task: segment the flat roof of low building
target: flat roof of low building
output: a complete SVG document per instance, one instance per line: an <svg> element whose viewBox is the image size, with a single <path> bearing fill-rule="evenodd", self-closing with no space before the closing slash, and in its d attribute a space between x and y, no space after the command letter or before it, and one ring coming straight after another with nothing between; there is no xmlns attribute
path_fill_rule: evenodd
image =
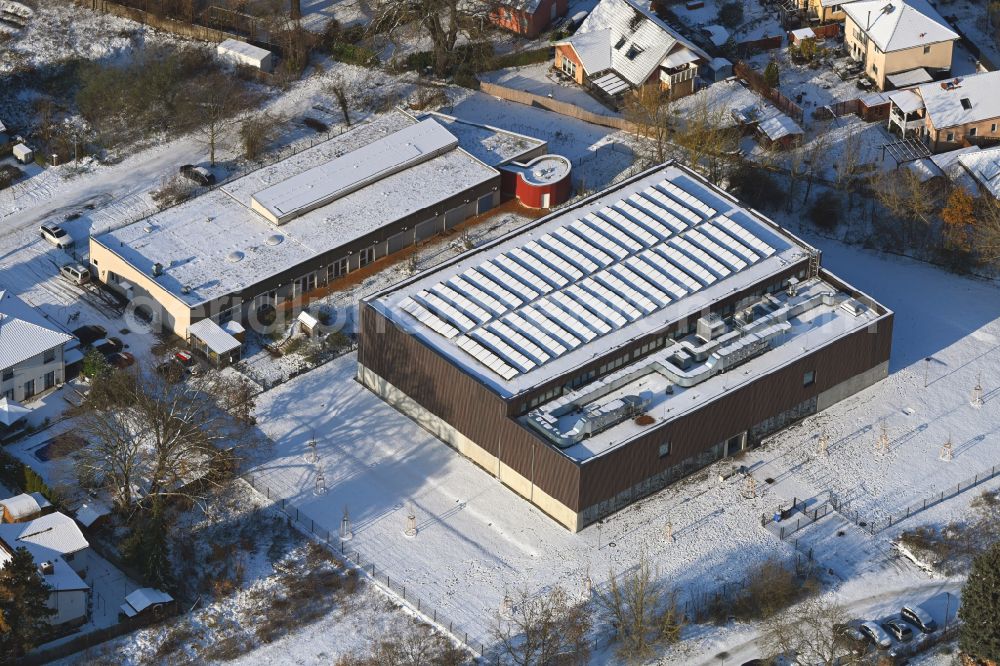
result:
<svg viewBox="0 0 1000 666"><path fill-rule="evenodd" d="M532 152L547 147L547 141L485 124L476 123L438 112L425 112L417 117L422 120L430 118L438 122L457 138L461 147L473 156L489 166L498 167L514 161L520 161Z"/></svg>
<svg viewBox="0 0 1000 666"><path fill-rule="evenodd" d="M565 374L597 357L603 357L627 343L698 312L710 304L779 273L808 257L815 250L685 167L667 163L550 216L366 300L373 307L506 398L515 396Z"/></svg>
<svg viewBox="0 0 1000 666"><path fill-rule="evenodd" d="M243 41L234 39L228 39L218 44L217 50L235 53L248 57L261 60L271 55L270 51Z"/></svg>
<svg viewBox="0 0 1000 666"><path fill-rule="evenodd" d="M276 224L253 209L254 198L317 168L397 133L422 128L438 137L449 133L432 120L421 123L407 113L395 110L272 165L254 171L205 194L93 239L192 307L241 290L424 209L431 208L441 202L497 177L499 173L455 144L450 149L427 160L416 162L350 191L338 191L331 201ZM162 266L161 275L154 275L154 264Z"/></svg>

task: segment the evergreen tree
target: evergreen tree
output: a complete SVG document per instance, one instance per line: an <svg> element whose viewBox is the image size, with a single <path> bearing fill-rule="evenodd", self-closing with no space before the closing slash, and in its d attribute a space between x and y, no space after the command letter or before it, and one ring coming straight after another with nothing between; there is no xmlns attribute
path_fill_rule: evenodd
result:
<svg viewBox="0 0 1000 666"><path fill-rule="evenodd" d="M958 614L963 623L960 631L959 642L962 651L980 660L1000 661L1000 541L974 560L971 571L962 592L962 603Z"/></svg>
<svg viewBox="0 0 1000 666"><path fill-rule="evenodd" d="M776 88L779 86L780 78L779 64L773 60L768 63L763 74L765 84L771 88Z"/></svg>
<svg viewBox="0 0 1000 666"><path fill-rule="evenodd" d="M132 524L132 532L122 545L122 549L128 561L140 568L148 583L160 588L169 587L172 580L171 566L168 558L167 525L161 498L153 498L151 509L138 513Z"/></svg>
<svg viewBox="0 0 1000 666"><path fill-rule="evenodd" d="M36 645L49 630L49 619L56 611L48 607L49 587L42 578L31 554L21 546L14 552L12 557L0 571L0 662L22 656Z"/></svg>

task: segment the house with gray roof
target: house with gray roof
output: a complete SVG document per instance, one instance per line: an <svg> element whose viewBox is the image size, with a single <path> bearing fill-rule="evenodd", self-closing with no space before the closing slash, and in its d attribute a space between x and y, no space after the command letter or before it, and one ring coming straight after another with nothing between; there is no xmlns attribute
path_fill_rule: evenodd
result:
<svg viewBox="0 0 1000 666"><path fill-rule="evenodd" d="M65 381L65 369L64 348L74 338L48 320L40 313L9 292L0 290L0 386L1 398L6 398L8 402L29 400L37 394L61 384Z"/></svg>
<svg viewBox="0 0 1000 666"><path fill-rule="evenodd" d="M634 0L602 0L571 38L555 43L555 68L589 90L601 101L616 109L628 91L650 83L657 84L675 98L693 93L699 65L711 61L710 56L660 20L656 15Z"/></svg>

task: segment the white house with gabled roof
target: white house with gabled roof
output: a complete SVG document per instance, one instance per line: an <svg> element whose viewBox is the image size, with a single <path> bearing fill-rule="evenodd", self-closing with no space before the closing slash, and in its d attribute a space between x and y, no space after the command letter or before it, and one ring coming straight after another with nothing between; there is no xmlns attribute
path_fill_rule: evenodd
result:
<svg viewBox="0 0 1000 666"><path fill-rule="evenodd" d="M960 37L926 0L863 0L842 5L845 15L845 45L851 58L864 64L864 73L873 80L881 91L892 87L890 75L917 70L925 70L919 73L923 81L947 75L951 72L953 45Z"/></svg>
<svg viewBox="0 0 1000 666"><path fill-rule="evenodd" d="M0 398L5 398L9 401L23 401L65 382L64 346L74 338L47 320L37 311L9 292L0 290Z"/></svg>
<svg viewBox="0 0 1000 666"><path fill-rule="evenodd" d="M616 107L627 91L656 82L674 98L693 93L699 65L711 61L710 56L664 23L644 6L632 0L602 0L590 14L573 36L555 45L555 68L589 89L601 100Z"/></svg>

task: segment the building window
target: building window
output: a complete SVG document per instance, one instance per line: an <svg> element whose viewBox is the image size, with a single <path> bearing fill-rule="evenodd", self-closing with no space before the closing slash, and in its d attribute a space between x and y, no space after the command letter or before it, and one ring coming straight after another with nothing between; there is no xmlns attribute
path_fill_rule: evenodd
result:
<svg viewBox="0 0 1000 666"><path fill-rule="evenodd" d="M872 69L873 73L877 75L878 74L878 70L877 65L873 64L872 67Z"/></svg>
<svg viewBox="0 0 1000 666"><path fill-rule="evenodd" d="M3 370L2 377L2 381L8 381L14 378L14 372L13 368L8 368Z"/></svg>
<svg viewBox="0 0 1000 666"><path fill-rule="evenodd" d="M923 54L929 54L931 49L932 48L928 45L923 47Z"/></svg>
<svg viewBox="0 0 1000 666"><path fill-rule="evenodd" d="M992 133L996 133L997 131L997 123L992 123L991 125L990 132Z"/></svg>
<svg viewBox="0 0 1000 666"><path fill-rule="evenodd" d="M33 379L28 381L24 385L24 398L27 399L33 397L35 394L35 383Z"/></svg>
<svg viewBox="0 0 1000 666"><path fill-rule="evenodd" d="M46 350L43 354L43 363L52 363L55 359L55 349Z"/></svg>
<svg viewBox="0 0 1000 666"><path fill-rule="evenodd" d="M349 265L348 258L345 257L334 262L328 268L328 281L329 281L347 274Z"/></svg>
<svg viewBox="0 0 1000 666"><path fill-rule="evenodd" d="M8 390L4 392L4 397L9 401L13 401L14 399L14 392L13 388Z"/></svg>
<svg viewBox="0 0 1000 666"><path fill-rule="evenodd" d="M44 379L44 385L45 389L51 389L55 384L55 372L50 372L45 374Z"/></svg>
<svg viewBox="0 0 1000 666"><path fill-rule="evenodd" d="M815 382L815 370L811 370L804 373L803 380L803 386L806 387L813 385Z"/></svg>
<svg viewBox="0 0 1000 666"><path fill-rule="evenodd" d="M659 453L658 451L659 458L663 458L670 454L670 443L666 442L659 445Z"/></svg>
<svg viewBox="0 0 1000 666"><path fill-rule="evenodd" d="M968 134L970 137L978 135L977 134L977 129L979 128L973 127L971 129L970 127Z"/></svg>
<svg viewBox="0 0 1000 666"><path fill-rule="evenodd" d="M574 79L576 78L576 63L573 61L563 56L561 60L562 71L569 76Z"/></svg>
<svg viewBox="0 0 1000 666"><path fill-rule="evenodd" d="M955 133L949 132L947 133L946 134L946 142L950 142L954 141L954 134Z"/></svg>
<svg viewBox="0 0 1000 666"><path fill-rule="evenodd" d="M361 267L368 265L374 261L374 248L370 247L365 249L360 252L360 261L359 263Z"/></svg>

